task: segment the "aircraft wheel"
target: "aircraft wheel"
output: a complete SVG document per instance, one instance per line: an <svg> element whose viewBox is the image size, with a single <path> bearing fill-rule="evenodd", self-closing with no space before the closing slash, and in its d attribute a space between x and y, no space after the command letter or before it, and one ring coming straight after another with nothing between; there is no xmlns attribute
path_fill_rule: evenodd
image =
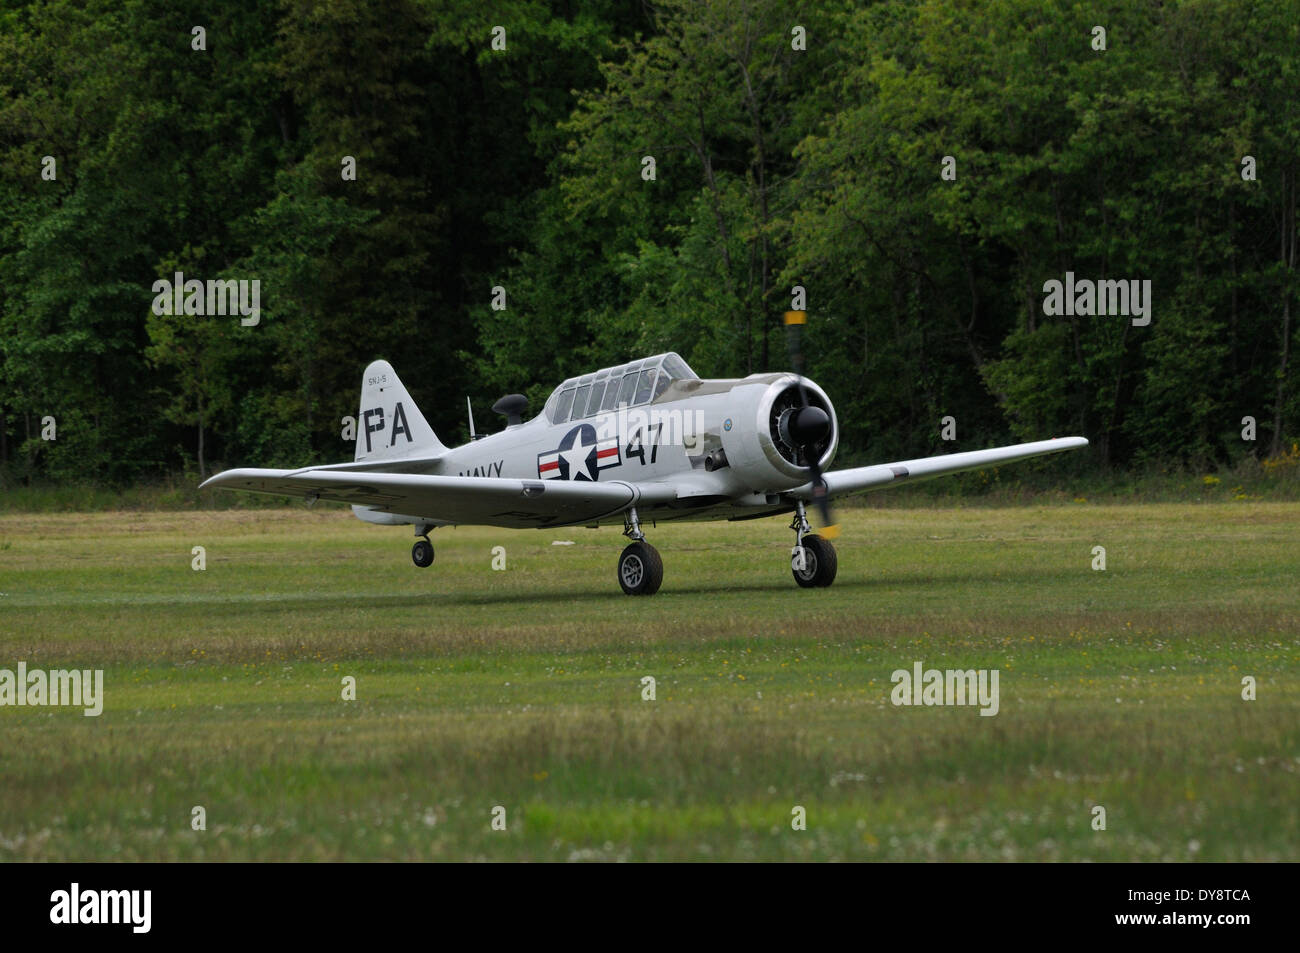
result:
<svg viewBox="0 0 1300 953"><path fill-rule="evenodd" d="M430 566L434 560L434 549L430 541L426 539L420 539L414 545L411 553L413 562L417 567L426 568Z"/></svg>
<svg viewBox="0 0 1300 953"><path fill-rule="evenodd" d="M663 568L661 557L654 547L641 540L632 543L625 548L620 556L618 564L618 575L620 584L625 594L632 595L652 595L658 591L662 582Z"/></svg>
<svg viewBox="0 0 1300 953"><path fill-rule="evenodd" d="M837 572L837 555L831 543L822 537L812 534L803 537L802 544L805 554L805 564L802 570L792 567L792 573L799 586L806 588L830 586L834 580Z"/></svg>

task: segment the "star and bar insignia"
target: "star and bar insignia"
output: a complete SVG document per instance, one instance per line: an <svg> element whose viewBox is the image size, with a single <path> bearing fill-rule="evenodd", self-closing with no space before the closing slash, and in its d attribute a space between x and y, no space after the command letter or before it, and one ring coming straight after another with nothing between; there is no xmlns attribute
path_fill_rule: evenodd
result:
<svg viewBox="0 0 1300 953"><path fill-rule="evenodd" d="M600 470L622 465L617 436L598 441L595 427L590 424L581 424L567 433L556 450L538 454L538 476L543 479L598 481Z"/></svg>

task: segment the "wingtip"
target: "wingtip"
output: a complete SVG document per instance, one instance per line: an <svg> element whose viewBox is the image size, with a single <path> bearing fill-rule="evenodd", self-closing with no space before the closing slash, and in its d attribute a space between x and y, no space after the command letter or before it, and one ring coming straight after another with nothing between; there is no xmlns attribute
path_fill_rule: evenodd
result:
<svg viewBox="0 0 1300 953"><path fill-rule="evenodd" d="M223 472L212 476L203 481L198 487L199 491L221 485L222 478L228 471Z"/></svg>

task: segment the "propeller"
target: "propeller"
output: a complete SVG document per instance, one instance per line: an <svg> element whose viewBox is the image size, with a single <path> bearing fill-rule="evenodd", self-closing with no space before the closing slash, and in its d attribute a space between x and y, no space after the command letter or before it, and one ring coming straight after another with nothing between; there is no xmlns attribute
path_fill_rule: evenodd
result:
<svg viewBox="0 0 1300 953"><path fill-rule="evenodd" d="M801 331L806 322L806 311L787 311L784 316L792 365L797 376L797 385L800 398L800 406L786 413L781 422L782 435L793 446L799 449L811 472L813 502L820 517L822 536L834 539L839 533L839 527L834 522L830 510L828 487L822 475L817 447L830 435L831 423L829 415L824 409L810 404L804 382L804 367L801 346Z"/></svg>

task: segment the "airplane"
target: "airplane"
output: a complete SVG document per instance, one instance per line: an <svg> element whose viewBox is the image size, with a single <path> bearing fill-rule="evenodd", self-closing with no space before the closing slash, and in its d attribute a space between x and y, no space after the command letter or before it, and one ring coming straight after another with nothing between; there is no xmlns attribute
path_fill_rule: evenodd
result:
<svg viewBox="0 0 1300 953"><path fill-rule="evenodd" d="M740 379L701 379L676 352L667 352L571 378L554 389L541 413L524 422L528 400L518 393L502 397L491 409L507 418L503 431L483 436L475 435L470 411L470 443L450 449L439 440L389 362L377 359L363 371L354 462L291 469L226 469L200 486L350 503L358 519L379 525L413 525L417 539L410 554L416 567L428 568L435 559L429 532L453 524L546 529L621 523L630 542L618 557L617 578L626 595L653 595L661 586L664 568L658 551L646 541L643 524L684 520L748 520L792 513L791 572L800 588L821 588L835 581L838 560L831 541L838 533L828 506L832 498L1084 447L1089 441L1077 436L831 471L840 433L834 406L823 388L804 376L797 338L804 312L786 312L794 372L755 373ZM806 511L810 503L820 516L821 532L814 532Z"/></svg>

